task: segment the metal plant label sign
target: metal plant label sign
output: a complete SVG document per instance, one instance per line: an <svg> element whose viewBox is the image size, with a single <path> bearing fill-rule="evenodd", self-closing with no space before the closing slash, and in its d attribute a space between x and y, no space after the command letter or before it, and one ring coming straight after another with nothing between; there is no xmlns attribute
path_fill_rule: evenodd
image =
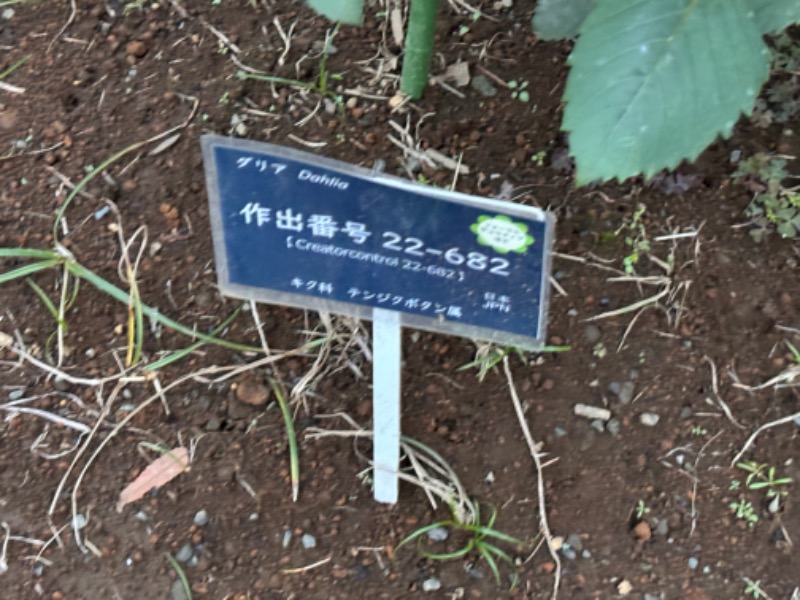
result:
<svg viewBox="0 0 800 600"><path fill-rule="evenodd" d="M225 295L370 319L375 308L401 313L401 325L534 349L540 347L544 337L553 217L539 209L464 195L402 180L387 175L280 146L206 134L202 139L219 285Z"/></svg>

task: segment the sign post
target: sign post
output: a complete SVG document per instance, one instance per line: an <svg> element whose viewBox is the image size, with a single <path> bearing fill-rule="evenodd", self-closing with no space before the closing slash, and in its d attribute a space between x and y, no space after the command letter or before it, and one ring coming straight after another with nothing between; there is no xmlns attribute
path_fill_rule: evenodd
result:
<svg viewBox="0 0 800 600"><path fill-rule="evenodd" d="M375 499L395 504L398 492L400 413L401 327L411 327L535 350L544 343L554 217L540 209L469 196L418 184L293 149L245 140L205 135L202 144L219 287L223 295L373 320L374 359L373 372L373 427Z"/></svg>

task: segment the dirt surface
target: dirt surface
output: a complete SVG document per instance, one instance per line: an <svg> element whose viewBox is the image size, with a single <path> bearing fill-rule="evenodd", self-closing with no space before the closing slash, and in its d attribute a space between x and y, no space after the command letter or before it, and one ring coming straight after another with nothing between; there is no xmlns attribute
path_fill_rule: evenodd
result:
<svg viewBox="0 0 800 600"><path fill-rule="evenodd" d="M477 19L443 2L433 75L461 61L468 63L473 82L431 86L422 101L395 106L399 52L382 5L369 8L366 28L341 27L327 65L333 94L235 77L241 67L313 83L328 24L294 1L148 2L123 14L120 3L77 0L73 15L69 3L29 2L0 7L0 73L25 57L29 59L2 81L21 89L0 91L0 248L53 248L53 225L73 186L124 149L66 208L57 238L79 263L125 291L130 287L119 264L129 243L142 301L191 328L210 333L241 304L221 297L216 285L199 137L206 132L270 141L369 167L382 160L388 173L449 187L454 172L416 164L388 139L404 129L418 150L435 149L469 167L456 190L551 209L558 217L548 343L571 346L566 352L509 356L510 373L533 436L542 446L545 508L560 566L560 598L717 599L752 597L790 598L800 585L799 433L797 388L773 385L749 390L781 374L798 383L789 342L800 348L800 248L772 233L761 245L751 242L743 214L751 194L732 180L731 152L798 154L797 121L762 129L742 119L733 139L717 143L678 178L574 190L559 123L569 44L540 43L528 32L533 3L472 2L487 14ZM496 507L495 529L523 539L521 547L497 540L517 566L498 560L501 582L475 550L455 560L433 560L402 540L418 528L450 516L446 505L434 510L420 487L403 483L397 506L378 506L370 495L367 441L310 433L350 429L340 412L368 430L371 417L369 326L270 305L258 308L264 336L277 360L266 366L259 355L207 344L157 372L145 367L194 341L170 328L147 325L141 362L125 369L129 307L83 281L67 312L61 357L54 319L33 286L18 278L0 286L0 387L0 540L1 598L98 599L187 598L177 572L183 572L195 598L231 599L404 598L550 598L557 565L541 542L537 471L517 420L502 362L479 381L477 369L458 370L475 359L476 345L468 340L411 331L404 334L403 431L442 455L481 510L484 524ZM191 469L118 511L119 492L159 455L154 447L191 449ZM286 431L267 379L303 388L293 402L300 452L299 498L292 502ZM775 467L775 477L790 478L775 501L730 463L756 428L778 418L786 421L759 434L742 459ZM260 348L257 324L245 309L219 334L227 340ZM73 286L56 267L30 277L54 303ZM640 281L615 280L632 250L625 236L651 243L633 267ZM470 536L451 530L445 542L422 537L427 552L455 552ZM591 420L573 414L576 403L609 409L612 420ZM528 82L529 102L512 97L508 81ZM655 296L646 309L589 320ZM758 520L750 524L729 505L747 501ZM4 259L3 274L31 261ZM326 335L325 349L296 350Z"/></svg>

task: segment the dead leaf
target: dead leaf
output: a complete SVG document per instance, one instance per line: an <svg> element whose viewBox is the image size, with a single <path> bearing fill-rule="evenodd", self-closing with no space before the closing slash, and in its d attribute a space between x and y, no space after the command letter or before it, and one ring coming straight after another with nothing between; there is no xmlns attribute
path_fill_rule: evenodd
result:
<svg viewBox="0 0 800 600"><path fill-rule="evenodd" d="M164 485L186 470L189 465L189 451L183 447L178 447L164 454L147 466L137 478L125 487L121 493L117 505L117 512L121 512L124 506L141 498L150 490Z"/></svg>
<svg viewBox="0 0 800 600"><path fill-rule="evenodd" d="M465 61L461 61L448 66L443 76L445 80L452 81L456 87L463 87L469 84L471 79L469 68L469 64Z"/></svg>

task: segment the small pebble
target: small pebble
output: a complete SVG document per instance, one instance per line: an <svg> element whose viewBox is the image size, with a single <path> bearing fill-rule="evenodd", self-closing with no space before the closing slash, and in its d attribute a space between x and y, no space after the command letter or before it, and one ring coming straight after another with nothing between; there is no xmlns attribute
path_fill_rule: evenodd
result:
<svg viewBox="0 0 800 600"><path fill-rule="evenodd" d="M599 420L592 420L589 426L600 433L603 433L605 430L605 426L603 421Z"/></svg>
<svg viewBox="0 0 800 600"><path fill-rule="evenodd" d="M609 383L608 388L609 393L615 396L619 396L621 389L622 385L621 383L616 381L613 381Z"/></svg>
<svg viewBox="0 0 800 600"><path fill-rule="evenodd" d="M688 406L684 406L681 410L679 414L679 418L684 420L689 418L691 417L693 413L692 408Z"/></svg>
<svg viewBox="0 0 800 600"><path fill-rule="evenodd" d="M642 424L649 427L653 427L658 424L660 418L659 414L648 412L641 414L639 419Z"/></svg>
<svg viewBox="0 0 800 600"><path fill-rule="evenodd" d="M199 527L203 527L209 523L209 517L207 511L203 510L199 510L195 515L193 520L194 524Z"/></svg>
<svg viewBox="0 0 800 600"><path fill-rule="evenodd" d="M635 389L635 385L633 381L626 381L621 384L619 392L617 395L619 400L623 404L629 404L633 400Z"/></svg>
<svg viewBox="0 0 800 600"><path fill-rule="evenodd" d="M83 529L87 524L88 521L84 515L78 512L73 518L73 528L77 530Z"/></svg>
<svg viewBox="0 0 800 600"><path fill-rule="evenodd" d="M183 583L180 579L176 579L172 584L170 588L170 600L189 600L186 594Z"/></svg>
<svg viewBox="0 0 800 600"><path fill-rule="evenodd" d="M137 58L141 58L147 53L148 49L147 45L143 42L138 40L130 41L126 46L126 53Z"/></svg>
<svg viewBox="0 0 800 600"><path fill-rule="evenodd" d="M289 545L291 541L293 536L293 532L289 529L285 529L283 534L281 543L283 548L286 549Z"/></svg>
<svg viewBox="0 0 800 600"><path fill-rule="evenodd" d="M308 534L303 534L301 538L301 543L305 549L312 549L316 547L317 543L315 536Z"/></svg>
<svg viewBox="0 0 800 600"><path fill-rule="evenodd" d="M584 334L584 338L588 343L593 344L600 340L601 332L599 328L595 325L590 325L585 327Z"/></svg>
<svg viewBox="0 0 800 600"><path fill-rule="evenodd" d="M432 541L437 542L442 542L448 539L449 535L448 530L444 527L437 527L428 531L427 535Z"/></svg>
<svg viewBox="0 0 800 600"><path fill-rule="evenodd" d="M175 555L176 561L184 563L188 562L192 558L194 554L194 550L191 544L187 542L182 546Z"/></svg>
<svg viewBox="0 0 800 600"><path fill-rule="evenodd" d="M577 554L575 550L565 545L561 550L562 555L569 560L574 560L577 558Z"/></svg>
<svg viewBox="0 0 800 600"><path fill-rule="evenodd" d="M482 75L475 75L470 82L470 87L479 93L482 97L494 97L497 93L497 89L488 78Z"/></svg>
<svg viewBox="0 0 800 600"><path fill-rule="evenodd" d="M615 418L611 418L606 424L606 429L612 436L616 436L620 434L621 428L621 422Z"/></svg>
<svg viewBox="0 0 800 600"><path fill-rule="evenodd" d="M588 549L584 549L581 554L581 555L584 559L588 559L591 558L591 553Z"/></svg>
<svg viewBox="0 0 800 600"><path fill-rule="evenodd" d="M432 577L423 581L422 586L422 590L425 592L430 592L439 590L442 586L441 582L438 578Z"/></svg>
<svg viewBox="0 0 800 600"><path fill-rule="evenodd" d="M690 557L687 562L688 567L693 570L695 570L699 564L699 560L698 559L694 557Z"/></svg>
<svg viewBox="0 0 800 600"><path fill-rule="evenodd" d="M644 596L643 600L662 600L661 597L653 594L646 593Z"/></svg>
<svg viewBox="0 0 800 600"><path fill-rule="evenodd" d="M559 438L564 437L568 435L568 431L560 426L556 426L554 429L554 435Z"/></svg>
<svg viewBox="0 0 800 600"><path fill-rule="evenodd" d="M608 421L611 417L611 412L604 408L579 403L574 406L573 411L576 416L584 417L588 419L597 419L603 421Z"/></svg>
<svg viewBox="0 0 800 600"><path fill-rule="evenodd" d="M565 542L572 548L579 552L583 549L583 541L580 535L576 533L572 533L567 536Z"/></svg>
<svg viewBox="0 0 800 600"><path fill-rule="evenodd" d="M222 422L217 416L212 416L208 421L205 426L206 431L213 432L219 431L222 426Z"/></svg>
<svg viewBox="0 0 800 600"><path fill-rule="evenodd" d="M641 521L636 524L633 530L635 536L639 541L644 542L648 541L652 536L652 532L650 526L647 521Z"/></svg>
<svg viewBox="0 0 800 600"><path fill-rule="evenodd" d="M24 390L20 389L16 390L14 390L8 394L8 396L9 400L13 401L21 399L24 395Z"/></svg>
<svg viewBox="0 0 800 600"><path fill-rule="evenodd" d="M660 519L656 527L655 532L658 535L663 536L667 536L669 532L669 525L667 519Z"/></svg>

